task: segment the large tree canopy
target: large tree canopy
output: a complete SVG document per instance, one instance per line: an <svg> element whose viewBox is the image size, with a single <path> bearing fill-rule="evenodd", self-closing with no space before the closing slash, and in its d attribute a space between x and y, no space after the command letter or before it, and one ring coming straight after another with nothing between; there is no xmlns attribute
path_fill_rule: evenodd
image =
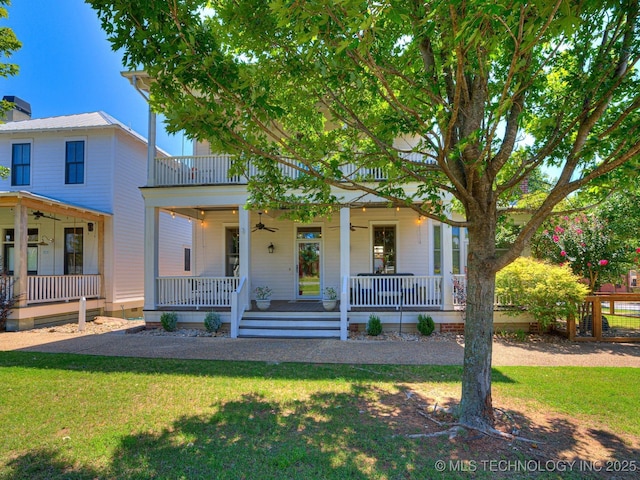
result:
<svg viewBox="0 0 640 480"><path fill-rule="evenodd" d="M263 171L250 183L252 202L287 207L302 219L330 210L343 201L332 186L378 195L391 205L406 206L427 217L442 218L447 198L455 198L463 208L469 235L468 282L461 422L476 428L490 428L492 421L490 378L495 272L515 259L536 230L563 198L629 161L636 167L640 150L640 84L635 66L640 50L637 22L638 0L582 1L557 0L363 1L170 0L150 2L131 0L88 0L98 12L115 49L123 49L126 67L146 70L154 79L151 104L166 115L169 127L210 141L214 150L237 153L239 170L248 158ZM556 167L560 176L539 201L526 209L529 218L505 254L496 255L495 240L498 217L519 211L512 195L523 180L545 165ZM348 164L380 169L388 180L376 183L354 174ZM282 163L304 173L295 179L280 175ZM402 187L410 183L420 186L407 194ZM400 137L419 140L415 143L393 142Z"/></svg>

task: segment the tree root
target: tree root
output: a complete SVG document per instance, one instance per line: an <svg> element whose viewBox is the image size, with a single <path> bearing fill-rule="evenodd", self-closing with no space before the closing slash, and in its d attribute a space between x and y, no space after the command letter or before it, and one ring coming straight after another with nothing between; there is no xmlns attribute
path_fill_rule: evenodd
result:
<svg viewBox="0 0 640 480"><path fill-rule="evenodd" d="M441 436L449 436L449 439L453 439L462 431L474 431L493 438L497 438L512 441L519 441L527 443L538 444L545 443L539 441L504 432L492 427L481 428L476 426L472 426L464 423L452 422L441 422L418 408L417 413L427 419L439 426L448 429L438 432L427 434L418 434L408 435L408 438L429 438ZM502 411L506 415L511 418L506 412ZM433 410L436 411L437 404Z"/></svg>

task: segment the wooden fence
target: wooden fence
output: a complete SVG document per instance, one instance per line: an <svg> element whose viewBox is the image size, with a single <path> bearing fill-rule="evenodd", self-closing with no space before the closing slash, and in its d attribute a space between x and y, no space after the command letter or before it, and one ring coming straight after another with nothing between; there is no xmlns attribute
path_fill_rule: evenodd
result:
<svg viewBox="0 0 640 480"><path fill-rule="evenodd" d="M577 317L568 319L567 324L567 335L570 340L577 341L636 342L640 342L640 294L636 293L621 294L595 295L586 297Z"/></svg>

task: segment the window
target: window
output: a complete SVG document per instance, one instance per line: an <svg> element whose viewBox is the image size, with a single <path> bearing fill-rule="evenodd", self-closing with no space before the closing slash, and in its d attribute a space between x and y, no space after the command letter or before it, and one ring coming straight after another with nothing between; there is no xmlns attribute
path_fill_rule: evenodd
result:
<svg viewBox="0 0 640 480"><path fill-rule="evenodd" d="M395 226L373 226L373 273L379 273L396 274L396 230Z"/></svg>
<svg viewBox="0 0 640 480"><path fill-rule="evenodd" d="M433 275L442 275L442 229L441 225L433 225Z"/></svg>
<svg viewBox="0 0 640 480"><path fill-rule="evenodd" d="M27 249L27 271L29 275L36 275L38 272L38 234L39 232L37 228L29 228L27 235L27 240L28 244ZM15 250L14 241L14 229L6 229L5 232L4 261L4 268L10 276L14 274L14 254Z"/></svg>
<svg viewBox="0 0 640 480"><path fill-rule="evenodd" d="M30 185L30 170L31 148L31 143L17 143L12 145L11 183L12 186L17 186Z"/></svg>
<svg viewBox="0 0 640 480"><path fill-rule="evenodd" d="M66 141L65 182L67 184L80 184L84 183L84 149L85 141Z"/></svg>
<svg viewBox="0 0 640 480"><path fill-rule="evenodd" d="M189 248L184 248L184 271L188 272L191 271L191 249Z"/></svg>
<svg viewBox="0 0 640 480"><path fill-rule="evenodd" d="M226 228L226 267L225 274L229 277L239 277L239 228Z"/></svg>
<svg viewBox="0 0 640 480"><path fill-rule="evenodd" d="M461 274L461 242L460 227L452 227L452 256L453 274Z"/></svg>
<svg viewBox="0 0 640 480"><path fill-rule="evenodd" d="M64 228L64 274L66 275L83 274L83 228Z"/></svg>

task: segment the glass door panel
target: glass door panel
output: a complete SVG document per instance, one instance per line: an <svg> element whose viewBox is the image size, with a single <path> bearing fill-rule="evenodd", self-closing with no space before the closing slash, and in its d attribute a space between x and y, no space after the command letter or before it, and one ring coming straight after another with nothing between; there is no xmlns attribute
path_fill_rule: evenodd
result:
<svg viewBox="0 0 640 480"><path fill-rule="evenodd" d="M320 287L321 283L320 272L320 241L298 241L298 298L320 298Z"/></svg>

